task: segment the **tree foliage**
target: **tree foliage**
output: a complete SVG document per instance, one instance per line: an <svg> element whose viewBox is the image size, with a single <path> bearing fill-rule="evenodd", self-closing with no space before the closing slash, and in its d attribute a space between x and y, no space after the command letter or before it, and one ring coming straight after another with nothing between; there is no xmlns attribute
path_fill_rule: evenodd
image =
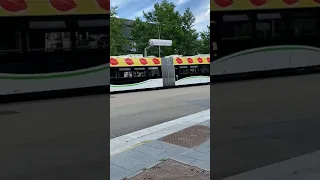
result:
<svg viewBox="0 0 320 180"><path fill-rule="evenodd" d="M133 28L131 32L132 37L135 42L135 47L138 53L144 53L144 48L148 46L148 39L158 39L160 34L160 39L166 39L174 41L171 47L161 47L161 56L176 54L187 55L193 55L197 53L197 42L198 34L193 27L195 22L195 18L193 14L188 7L181 16L175 8L176 8L175 4L167 1L168 0L163 0L162 2L154 4L154 9L150 12L143 12L143 16L146 22L143 22L141 18L136 18ZM158 56L158 47L153 47L148 50L148 55L153 55Z"/></svg>
<svg viewBox="0 0 320 180"><path fill-rule="evenodd" d="M207 31L204 31L200 33L200 38L201 38L198 42L198 52L202 54L210 54L210 26L207 26Z"/></svg>
<svg viewBox="0 0 320 180"><path fill-rule="evenodd" d="M110 54L111 56L115 56L120 55L126 53L125 50L124 45L130 43L127 37L126 38L123 32L124 24L124 20L116 17L117 13L117 11L116 11L118 7L111 7L110 20Z"/></svg>

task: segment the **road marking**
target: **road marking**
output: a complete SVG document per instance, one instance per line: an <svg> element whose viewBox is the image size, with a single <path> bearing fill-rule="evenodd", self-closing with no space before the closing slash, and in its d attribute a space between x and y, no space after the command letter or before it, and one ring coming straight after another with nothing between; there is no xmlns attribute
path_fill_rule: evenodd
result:
<svg viewBox="0 0 320 180"><path fill-rule="evenodd" d="M119 153L131 148L131 147L146 141L155 140L168 135L189 127L203 122L209 120L210 120L210 109L203 111L183 117L156 125L151 127L127 134L110 140L110 156L112 156Z"/></svg>
<svg viewBox="0 0 320 180"><path fill-rule="evenodd" d="M243 173L230 177L222 179L224 180L267 180L290 179L309 179L306 177L318 177L317 180L320 176L320 150L312 153L300 156L287 160L283 161L267 166Z"/></svg>

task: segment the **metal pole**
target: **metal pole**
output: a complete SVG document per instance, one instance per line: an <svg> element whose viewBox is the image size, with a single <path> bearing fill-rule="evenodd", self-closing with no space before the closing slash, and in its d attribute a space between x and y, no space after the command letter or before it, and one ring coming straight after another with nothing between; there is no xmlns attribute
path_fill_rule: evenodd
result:
<svg viewBox="0 0 320 180"><path fill-rule="evenodd" d="M160 35L160 23L158 23L158 28L159 40L161 38ZM159 45L159 59L161 57L160 54L161 49Z"/></svg>
<svg viewBox="0 0 320 180"><path fill-rule="evenodd" d="M147 57L147 48L145 48L144 51L144 57Z"/></svg>
<svg viewBox="0 0 320 180"><path fill-rule="evenodd" d="M147 49L151 48L149 47L153 47L153 46L149 46L145 48L144 51L144 57L147 57Z"/></svg>

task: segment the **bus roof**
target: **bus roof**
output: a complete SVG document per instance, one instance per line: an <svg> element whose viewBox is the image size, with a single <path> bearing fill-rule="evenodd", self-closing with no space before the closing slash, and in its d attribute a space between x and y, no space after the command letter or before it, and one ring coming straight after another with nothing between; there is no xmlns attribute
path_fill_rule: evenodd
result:
<svg viewBox="0 0 320 180"><path fill-rule="evenodd" d="M162 60L161 62L161 58L156 57L152 58L146 57L119 57L114 56L110 57L110 63L111 67L125 67L144 66L161 66ZM208 56L204 56L184 57L173 57L174 63L174 65L195 65L210 64L210 57L209 55Z"/></svg>
<svg viewBox="0 0 320 180"><path fill-rule="evenodd" d="M75 15L106 14L110 14L110 0L51 0L0 0L0 17L15 16L38 16L61 15Z"/></svg>
<svg viewBox="0 0 320 180"><path fill-rule="evenodd" d="M237 11L243 10L247 10L268 9L278 9L299 8L303 8L320 7L320 0L211 0L211 6L210 8L212 12L215 11L228 11L239 10Z"/></svg>

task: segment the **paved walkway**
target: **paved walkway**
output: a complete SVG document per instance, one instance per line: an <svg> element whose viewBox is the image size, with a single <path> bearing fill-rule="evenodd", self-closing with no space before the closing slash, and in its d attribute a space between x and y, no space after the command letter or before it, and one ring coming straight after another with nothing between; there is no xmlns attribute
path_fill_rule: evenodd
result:
<svg viewBox="0 0 320 180"><path fill-rule="evenodd" d="M258 180L256 179L263 180L320 180L320 150L312 153L304 155L294 158L277 163L254 170L223 179L224 180Z"/></svg>
<svg viewBox="0 0 320 180"><path fill-rule="evenodd" d="M199 168L204 171L210 174L210 139L208 138L203 142L197 146L189 147L185 147L168 142L173 139L164 140L165 137L171 137L172 134L178 134L186 130L197 126L197 127L209 129L209 135L210 133L210 119L207 120L197 124L189 125L189 127L185 127L182 129L176 129L176 131L169 130L170 134L165 134L161 137L157 137L158 139L151 140L138 143L140 145L133 145L129 150L125 150L121 152L117 152L115 155L111 155L110 160L110 180L136 179L134 177L141 174L147 170L161 163L170 159L176 161L180 162L184 164ZM185 136L194 137L198 137L192 133ZM173 126L177 127L174 122L170 122ZM179 138L177 138L171 142L177 142ZM171 129L167 127L166 130ZM152 135L148 137L155 137ZM210 113L207 110L206 113ZM111 150L112 148L112 142L111 144ZM157 179L155 176L153 179ZM197 136L199 137L202 135ZM193 141L196 142L197 140Z"/></svg>
<svg viewBox="0 0 320 180"><path fill-rule="evenodd" d="M211 97L211 108L213 114L211 124L211 130L212 134L211 141L211 155L214 160L211 164L211 178L215 180L224 178L259 168L285 160L314 152L320 150L320 113L319 109L320 105L319 96L320 88L319 84L320 78L320 74L297 76L290 77L274 78L217 84L211 85L211 93L216 95Z"/></svg>

